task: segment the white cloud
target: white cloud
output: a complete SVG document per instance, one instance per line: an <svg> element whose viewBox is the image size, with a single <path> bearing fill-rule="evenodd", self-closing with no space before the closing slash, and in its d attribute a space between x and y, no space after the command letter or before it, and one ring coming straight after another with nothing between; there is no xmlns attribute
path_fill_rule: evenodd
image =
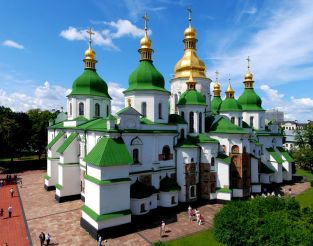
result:
<svg viewBox="0 0 313 246"><path fill-rule="evenodd" d="M115 33L111 33L112 38L119 38L125 36L131 36L135 38L138 37L142 37L144 34L144 30L139 28L138 27L134 25L128 20L119 19L118 21L114 22L113 21L109 22L106 22L104 23L116 29L116 31Z"/></svg>
<svg viewBox="0 0 313 246"><path fill-rule="evenodd" d="M243 11L244 14L248 14L253 15L257 13L257 8L255 7L253 7L249 9Z"/></svg>
<svg viewBox="0 0 313 246"><path fill-rule="evenodd" d="M312 121L313 109L313 98L297 98L292 96L289 98L287 98L276 90L267 85L261 85L260 88L265 93L265 97L261 99L263 100L264 108L274 108L284 112L285 120L297 120L300 122L305 122L310 119Z"/></svg>
<svg viewBox="0 0 313 246"><path fill-rule="evenodd" d="M121 86L117 83L113 82L109 82L108 85L108 92L112 99L111 104L111 110L113 115L121 109L125 107L123 91L127 89L120 87Z"/></svg>
<svg viewBox="0 0 313 246"><path fill-rule="evenodd" d="M12 40L6 40L2 43L4 47L5 46L14 48L19 49L24 49L24 46Z"/></svg>
<svg viewBox="0 0 313 246"><path fill-rule="evenodd" d="M212 57L226 57L225 59L219 60L213 60L213 65L212 70L220 69L222 75L230 73L237 81L241 81L245 72L246 64L245 58L249 55L252 59L252 69L256 80L266 81L270 80L271 85L285 84L297 80L303 80L313 77L313 69L312 65L313 55L313 32L308 30L313 30L313 1L299 1L295 4L288 2L281 2L280 8L276 8L272 11L270 16L263 21L262 26L258 26L252 34L245 31L245 27L241 26L239 30L235 28L232 32L226 35L226 41L220 40L220 43L225 43L225 47L220 47L219 51L215 54L211 54ZM234 33L241 33L240 38L241 46L234 46L238 43L232 40L233 37L238 38Z"/></svg>

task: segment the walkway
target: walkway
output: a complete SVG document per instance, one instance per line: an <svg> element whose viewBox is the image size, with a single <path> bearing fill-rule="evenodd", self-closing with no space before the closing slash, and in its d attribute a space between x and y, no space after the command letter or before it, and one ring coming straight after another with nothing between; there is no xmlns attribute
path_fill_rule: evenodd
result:
<svg viewBox="0 0 313 246"><path fill-rule="evenodd" d="M16 185L6 185L1 187L0 188L0 209L3 208L4 210L4 215L0 219L0 245L4 245L4 243L8 243L9 246L13 245L24 246L28 246L29 242L28 240L22 212L21 206L16 187ZM13 209L11 218L8 217L8 208L10 204ZM14 189L14 196L12 199L10 192L11 187Z"/></svg>

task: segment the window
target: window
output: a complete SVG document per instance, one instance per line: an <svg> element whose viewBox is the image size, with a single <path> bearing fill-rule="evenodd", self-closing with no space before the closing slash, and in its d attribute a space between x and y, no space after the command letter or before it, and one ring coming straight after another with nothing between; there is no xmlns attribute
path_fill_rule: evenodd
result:
<svg viewBox="0 0 313 246"><path fill-rule="evenodd" d="M69 106L69 115L72 115L72 103L70 103Z"/></svg>
<svg viewBox="0 0 313 246"><path fill-rule="evenodd" d="M95 106L95 116L98 117L100 116L100 107L99 103L96 103Z"/></svg>
<svg viewBox="0 0 313 246"><path fill-rule="evenodd" d="M145 208L145 204L143 202L140 206L140 211L141 213L146 212Z"/></svg>
<svg viewBox="0 0 313 246"><path fill-rule="evenodd" d="M183 139L184 139L184 134L185 136L184 129L181 129L180 132L180 138Z"/></svg>
<svg viewBox="0 0 313 246"><path fill-rule="evenodd" d="M146 102L142 102L141 107L141 112L144 118L145 116L146 118L146 106L147 108Z"/></svg>
<svg viewBox="0 0 313 246"><path fill-rule="evenodd" d="M79 103L79 115L84 115L84 103L80 102L82 103Z"/></svg>
<svg viewBox="0 0 313 246"><path fill-rule="evenodd" d="M239 153L239 146L235 145L233 145L231 151L233 153Z"/></svg>
<svg viewBox="0 0 313 246"><path fill-rule="evenodd" d="M106 108L107 110L107 115L108 117L110 113L109 110L109 106L108 104Z"/></svg>
<svg viewBox="0 0 313 246"><path fill-rule="evenodd" d="M139 162L139 151L136 147L134 150L133 148L133 160L134 164L140 163Z"/></svg>
<svg viewBox="0 0 313 246"><path fill-rule="evenodd" d="M196 186L194 185L192 186L190 186L189 193L189 197L191 198L195 198L196 196Z"/></svg>
<svg viewBox="0 0 313 246"><path fill-rule="evenodd" d="M169 160L171 159L171 155L169 146L167 145L165 145L162 150L163 160Z"/></svg>
<svg viewBox="0 0 313 246"><path fill-rule="evenodd" d="M215 164L215 160L214 157L211 157L211 165L213 168Z"/></svg>
<svg viewBox="0 0 313 246"><path fill-rule="evenodd" d="M242 118L238 117L238 126L241 126L241 119Z"/></svg>
<svg viewBox="0 0 313 246"><path fill-rule="evenodd" d="M191 158L191 163L193 163L194 162L194 158Z"/></svg>
<svg viewBox="0 0 313 246"><path fill-rule="evenodd" d="M194 132L194 114L195 113L191 112L189 114L189 132L192 133Z"/></svg>
<svg viewBox="0 0 313 246"><path fill-rule="evenodd" d="M200 111L199 116L199 133L202 133L202 114Z"/></svg>
<svg viewBox="0 0 313 246"><path fill-rule="evenodd" d="M182 110L181 115L181 116L184 120L184 112Z"/></svg>
<svg viewBox="0 0 313 246"><path fill-rule="evenodd" d="M159 119L162 119L162 103L159 103L158 105L158 109Z"/></svg>
<svg viewBox="0 0 313 246"><path fill-rule="evenodd" d="M231 117L231 121L234 125L235 121L235 117Z"/></svg>
<svg viewBox="0 0 313 246"><path fill-rule="evenodd" d="M175 196L172 196L171 199L171 204L176 204Z"/></svg>
<svg viewBox="0 0 313 246"><path fill-rule="evenodd" d="M250 127L254 127L253 126L254 117L252 115L250 118Z"/></svg>
<svg viewBox="0 0 313 246"><path fill-rule="evenodd" d="M178 111L177 105L178 101L178 97L176 93L174 96L175 113L176 115Z"/></svg>

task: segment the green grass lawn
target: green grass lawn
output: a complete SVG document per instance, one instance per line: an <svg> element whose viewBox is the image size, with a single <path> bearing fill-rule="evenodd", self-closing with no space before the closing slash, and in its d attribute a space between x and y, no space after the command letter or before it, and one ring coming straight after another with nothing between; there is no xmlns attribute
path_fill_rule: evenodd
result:
<svg viewBox="0 0 313 246"><path fill-rule="evenodd" d="M313 187L310 188L304 192L296 196L296 200L301 204L301 207L309 207L313 206Z"/></svg>
<svg viewBox="0 0 313 246"><path fill-rule="evenodd" d="M313 174L309 171L307 171L303 169L297 168L296 171L296 175L301 176L307 177L309 180L313 179Z"/></svg>
<svg viewBox="0 0 313 246"><path fill-rule="evenodd" d="M219 246L224 245L219 243L218 243L214 237L212 230L208 230L200 232L194 234L190 236L184 237L176 240L170 241L165 243L165 245L170 246L186 246L190 245L195 246L207 246L205 245L212 246Z"/></svg>

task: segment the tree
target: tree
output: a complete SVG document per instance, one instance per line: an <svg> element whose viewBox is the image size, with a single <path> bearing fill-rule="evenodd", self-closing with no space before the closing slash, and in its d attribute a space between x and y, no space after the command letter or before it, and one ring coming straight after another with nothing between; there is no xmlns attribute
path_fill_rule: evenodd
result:
<svg viewBox="0 0 313 246"><path fill-rule="evenodd" d="M313 173L313 123L309 121L308 125L307 123L303 129L304 130L298 129L295 131L296 135L295 140L296 138L296 143L297 147L294 151L293 155L298 165L303 168L309 170Z"/></svg>

